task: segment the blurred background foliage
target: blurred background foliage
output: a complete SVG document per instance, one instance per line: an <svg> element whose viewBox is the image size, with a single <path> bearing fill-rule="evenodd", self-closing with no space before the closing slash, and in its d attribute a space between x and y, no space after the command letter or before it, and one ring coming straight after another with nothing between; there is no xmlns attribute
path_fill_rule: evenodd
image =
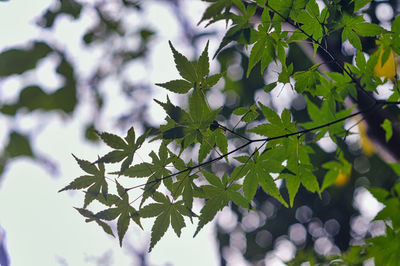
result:
<svg viewBox="0 0 400 266"><path fill-rule="evenodd" d="M71 54L59 40L48 38L29 40L26 44L6 49L0 53L0 82L5 82L8 78L12 78L18 75L27 85L21 88L15 88L19 95L11 99L0 98L0 113L10 119L35 114L45 119L49 113L56 113L62 117L73 117L73 113L84 98L93 103L93 112L92 119L88 123L84 134L88 141L98 141L94 131L99 120L104 103L104 95L98 87L110 76L114 76L126 97L132 100L132 109L126 114L121 114L120 118L125 124L134 121L143 121L144 127L148 126L143 118L146 103L142 101L135 101L134 95L149 89L143 84L133 84L121 76L121 72L131 61L146 57L149 43L155 33L145 26L131 30L124 24L124 15L132 11L139 18L142 11L140 1L97 1L83 2L71 0L62 1L53 1L52 5L42 14L37 19L36 23L42 30L44 36L52 34L52 30L58 19L67 17L73 20L79 20L81 12L84 8L88 12L92 12L94 25L82 36L82 44L88 48L96 47L102 51L102 62L84 76L77 72L80 62L76 55ZM5 170L9 161L16 157L23 156L29 156L36 160L45 160L35 155L31 144L32 138L28 132L19 132L10 128L8 141L0 156L0 174ZM43 85L46 81L37 84L29 77L47 58L55 63L55 71L63 82L58 88L50 89ZM83 95L89 95L86 99Z"/></svg>
<svg viewBox="0 0 400 266"><path fill-rule="evenodd" d="M146 24L132 28L127 21L128 15L139 21L146 7L145 1L119 0L78 1L72 0L60 0L55 2L35 21L43 32L50 31L60 17L68 17L71 21L79 20L82 10L90 10L94 23L82 37L82 44L87 48L101 52L101 61L83 75L79 71L80 58L65 51L61 42L48 38L31 40L24 45L8 48L0 52L0 84L9 78L17 76L24 80L46 57L56 62L54 70L63 80L58 88L50 89L27 78L16 97L4 99L0 93L0 114L10 120L34 114L44 121L49 114L58 114L62 120L73 116L81 101L91 102L92 107L91 116L82 135L92 142L98 141L93 130L101 129L104 104L110 100L101 88L110 77L115 83L112 89L119 88L120 92L130 103L130 110L122 110L112 124L124 129L133 124L145 130L154 126L148 121L148 106L155 83L160 81L133 82L125 75L125 71L133 61L146 62L158 33ZM239 257L254 265L263 265L266 256L277 257L284 261L289 261L297 250L299 259L317 255L314 259L323 261L323 256L347 250L350 245L361 243L367 238L383 232L384 224L372 220L373 216L363 211L362 202L367 196L364 186L392 187L398 176L376 151L368 138L371 127L358 127L362 137L340 143L346 159L352 164L351 174L341 174L334 186L324 191L321 198L301 188L297 194L294 207L287 209L260 190L256 194L255 206L258 212L249 212L233 204L224 210L215 224L221 265L230 264ZM272 64L262 76L258 64L247 78L248 52L241 44L230 44L221 51L212 64L218 64L221 72L227 72L223 82L218 83L207 95L210 102L224 103L219 121L226 121L226 126L244 132L244 126L232 112L238 107L250 107L256 99L278 110L283 103L290 109L295 121L309 121L304 97L294 96L289 87L278 86L266 96L262 93L265 85L276 80L280 68ZM11 123L6 140L0 151L0 174L7 169L7 164L16 158L26 156L45 164L51 164L51 160L44 157L33 146L35 133L21 131ZM221 41L223 33L195 26L198 21L192 21L186 17L182 4L183 0L158 0L169 6L168 12L174 12L180 27L183 42L192 50L194 57L199 54L199 44L210 38ZM399 1L373 1L359 12L369 18L371 22L387 27L399 9ZM314 64L302 47L292 43L287 52L287 65L293 63L295 72L309 68ZM339 32L326 39L328 46L333 49L335 55L351 63L354 52L346 43L342 44ZM325 148L318 143L310 143L316 152L311 159L321 165L335 157L335 150ZM341 6L342 10L332 14L331 19L353 10L353 1L335 0L334 3ZM375 39L363 38L363 45L368 53L376 48ZM212 166L215 171L233 171L221 162ZM322 180L327 171L321 168L316 174ZM382 17L378 9L392 10ZM337 71L333 65L327 64L328 68ZM172 61L159 63L172 65ZM327 6L329 1L319 1Z"/></svg>

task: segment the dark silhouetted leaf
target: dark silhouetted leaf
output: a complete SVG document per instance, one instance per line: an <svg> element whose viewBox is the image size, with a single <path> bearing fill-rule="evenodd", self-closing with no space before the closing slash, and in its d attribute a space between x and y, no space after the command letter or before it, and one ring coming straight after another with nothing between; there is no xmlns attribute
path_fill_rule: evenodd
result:
<svg viewBox="0 0 400 266"><path fill-rule="evenodd" d="M15 48L4 51L0 54L0 77L8 76L14 74L20 74L28 70L35 68L39 60L47 56L47 55L54 50L46 43L44 42L34 42L32 46L27 49L15 49Z"/></svg>
<svg viewBox="0 0 400 266"><path fill-rule="evenodd" d="M34 155L31 147L30 142L28 137L22 134L15 131L12 131L9 135L9 140L7 145L5 149L7 156L11 157L26 156L33 157Z"/></svg>

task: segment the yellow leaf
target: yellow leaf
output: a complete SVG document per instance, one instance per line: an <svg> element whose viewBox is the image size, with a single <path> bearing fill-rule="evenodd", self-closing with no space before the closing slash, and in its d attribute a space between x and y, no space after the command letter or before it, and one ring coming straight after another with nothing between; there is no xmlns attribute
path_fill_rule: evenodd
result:
<svg viewBox="0 0 400 266"><path fill-rule="evenodd" d="M397 57L393 51L392 49L386 62L385 62L382 67L382 61L381 61L383 53L384 53L384 49L381 49L381 51L377 65L374 68L374 74L377 76L390 79L393 81L395 80L395 76L397 72Z"/></svg>
<svg viewBox="0 0 400 266"><path fill-rule="evenodd" d="M373 143L371 142L366 133L366 126L364 122L362 122L358 124L360 137L360 142L362 149L363 153L367 156L371 156L374 152L375 151Z"/></svg>
<svg viewBox="0 0 400 266"><path fill-rule="evenodd" d="M350 178L351 172L346 174L342 173L339 173L338 176L333 185L340 187L346 185L348 182Z"/></svg>

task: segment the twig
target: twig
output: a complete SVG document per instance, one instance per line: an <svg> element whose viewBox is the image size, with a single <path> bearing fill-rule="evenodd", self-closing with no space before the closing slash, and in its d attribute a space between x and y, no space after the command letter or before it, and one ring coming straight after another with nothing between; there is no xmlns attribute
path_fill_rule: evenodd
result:
<svg viewBox="0 0 400 266"><path fill-rule="evenodd" d="M224 158L248 146L253 143L260 142L264 142L259 148L266 144L268 142L274 140L285 138L292 136L299 135L327 127L363 113L367 113L372 111L376 108L385 105L400 104L400 101L394 102L391 101L377 100L372 106L364 110L361 110L355 113L351 114L347 116L324 124L319 126L290 133L273 137L262 138L258 139L248 139L248 141L235 149L219 156L202 163L196 165L160 178L156 179L145 184L135 186L125 189L126 191L143 186L147 184L156 183L161 181L178 175L184 173L189 172L195 169L211 164Z"/></svg>

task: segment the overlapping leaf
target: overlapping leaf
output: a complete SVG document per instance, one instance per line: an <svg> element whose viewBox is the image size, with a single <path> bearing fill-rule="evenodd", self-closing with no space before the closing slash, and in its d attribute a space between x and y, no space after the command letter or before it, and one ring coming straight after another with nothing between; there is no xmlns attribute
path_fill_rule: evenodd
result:
<svg viewBox="0 0 400 266"><path fill-rule="evenodd" d="M85 195L84 208L90 204L99 194L100 190L104 198L107 198L108 192L108 184L105 178L105 169L103 163L99 163L97 168L94 164L87 161L80 159L73 155L75 159L78 163L81 169L85 171L88 175L81 176L72 181L71 183L59 191L59 192L67 190L72 190L88 188Z"/></svg>
<svg viewBox="0 0 400 266"><path fill-rule="evenodd" d="M189 113L179 107L172 104L168 97L166 103L154 100L163 107L167 114L172 119L169 120L167 125L161 127L162 135L162 139L173 140L177 140L181 145L182 149L185 149L193 143L201 141L204 133L205 133L215 119L220 110L213 110L211 111L205 101L204 96L200 91L196 90L190 95L189 100L190 104Z"/></svg>
<svg viewBox="0 0 400 266"><path fill-rule="evenodd" d="M228 201L233 201L235 204L244 208L250 208L249 201L240 193L238 191L242 186L238 184L228 184L228 179L226 175L223 176L222 181L219 177L214 174L209 172L203 171L204 176L209 183L209 185L205 185L200 187L204 192L207 199L206 203L201 210L201 214L199 217L199 221L198 226L194 235L195 237L203 227L214 218L216 214L226 206L230 202Z"/></svg>
<svg viewBox="0 0 400 266"><path fill-rule="evenodd" d="M175 201L181 195L184 202L185 207L189 210L191 210L193 206L193 201L195 196L203 196L203 190L195 184L194 180L198 178L198 175L194 174L190 171L186 171L189 167L193 167L192 161L191 163L190 161L188 167L185 163L180 157L176 157L173 163L176 169L182 173L176 176L177 181L173 184L172 189L172 195Z"/></svg>
<svg viewBox="0 0 400 266"><path fill-rule="evenodd" d="M106 233L114 237L114 234L110 226L105 222L96 217L94 213L86 209L82 208L75 208L80 214L86 218L86 222L90 222L94 221L100 226L101 226Z"/></svg>
<svg viewBox="0 0 400 266"><path fill-rule="evenodd" d="M183 79L175 80L170 81L165 83L157 83L157 85L175 93L184 94L188 93L191 88L195 88L195 90L201 89L202 90L206 90L210 88L215 85L222 76L222 74L216 74L209 77L209 70L208 41L205 48L199 58L197 62L193 62L189 61L186 57L177 51L170 41L169 43L170 47L173 53L175 65L180 75Z"/></svg>
<svg viewBox="0 0 400 266"><path fill-rule="evenodd" d="M171 171L167 169L167 166L176 160L176 156L171 156L165 143L162 143L159 149L158 155L152 150L149 155L152 159L152 163L144 162L130 167L123 172L123 176L136 177L149 177L146 184L142 198L141 206L147 198L152 195L154 191L158 188L162 180L167 188L172 191L172 178L164 178L171 175Z"/></svg>
<svg viewBox="0 0 400 266"><path fill-rule="evenodd" d="M158 192L153 193L153 199L157 202L144 206L140 211L140 216L144 218L157 217L153 225L152 229L150 246L149 251L150 252L165 233L170 225L171 225L178 237L180 236L182 228L185 227L185 224L183 216L187 216L190 217L191 215L183 204L183 201L172 202L169 198Z"/></svg>
<svg viewBox="0 0 400 266"><path fill-rule="evenodd" d="M274 197L278 200L285 206L287 206L286 201L282 197L278 188L274 180L270 174L273 173L280 173L283 169L282 163L272 158L267 155L259 156L257 151L252 158L240 158L240 161L248 165L244 174L245 176L243 183L243 190L245 198L249 201L253 199L259 186L268 194Z"/></svg>
<svg viewBox="0 0 400 266"><path fill-rule="evenodd" d="M98 160L94 163L115 163L123 161L120 169L120 173L122 173L131 165L135 153L141 146L150 132L148 131L142 135L136 140L134 128L132 126L128 131L127 136L123 139L116 135L104 132L98 134L103 141L110 147L115 149L103 156Z"/></svg>
<svg viewBox="0 0 400 266"><path fill-rule="evenodd" d="M262 113L269 123L259 125L249 130L251 132L264 136L271 138L279 136L296 132L297 130L293 122L291 122L290 114L289 110L285 109L282 113L281 117L273 110L266 106L261 103L259 103Z"/></svg>
<svg viewBox="0 0 400 266"><path fill-rule="evenodd" d="M118 218L117 225L117 229L120 245L122 247L122 242L130 223L130 220L132 220L142 228L140 221L139 213L130 204L128 195L125 189L116 181L118 195L117 199L112 204L116 206L99 212L94 215L95 218L108 221L114 220Z"/></svg>

